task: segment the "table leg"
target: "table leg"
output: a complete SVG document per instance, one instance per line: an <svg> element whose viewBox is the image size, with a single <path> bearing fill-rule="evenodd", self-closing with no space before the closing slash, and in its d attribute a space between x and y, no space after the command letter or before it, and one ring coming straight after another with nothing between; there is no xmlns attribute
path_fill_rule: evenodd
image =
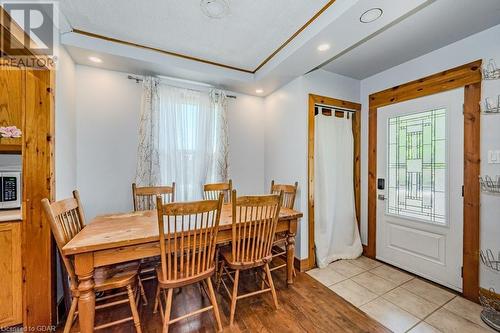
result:
<svg viewBox="0 0 500 333"><path fill-rule="evenodd" d="M95 306L94 279L93 278L94 265L93 258L93 253L86 253L75 256L75 272L78 276L79 283L78 288L80 295L78 303L79 318L80 332L85 333L90 333L94 332Z"/></svg>
<svg viewBox="0 0 500 333"><path fill-rule="evenodd" d="M286 247L287 255L287 284L289 285L293 284L293 269L294 265L295 245L295 239L297 224L297 220L291 220L289 224L289 229L287 233Z"/></svg>

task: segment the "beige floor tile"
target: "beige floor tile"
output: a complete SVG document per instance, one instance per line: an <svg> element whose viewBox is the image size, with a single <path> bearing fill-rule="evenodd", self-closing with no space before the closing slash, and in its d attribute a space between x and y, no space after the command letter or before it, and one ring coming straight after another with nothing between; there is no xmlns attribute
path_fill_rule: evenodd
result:
<svg viewBox="0 0 500 333"><path fill-rule="evenodd" d="M474 303L468 300L461 297L455 297L455 298L446 304L445 304L444 308L462 317L479 325L489 329L489 327L484 323L480 317L480 314L483 308L478 304Z"/></svg>
<svg viewBox="0 0 500 333"><path fill-rule="evenodd" d="M346 260L338 260L328 265L328 267L339 273L344 276L348 277L349 278L365 271L364 269L357 266L351 263Z"/></svg>
<svg viewBox="0 0 500 333"><path fill-rule="evenodd" d="M330 286L334 284L347 279L348 278L339 273L333 270L329 267L327 267L322 269L316 268L307 272L310 276L322 283L322 284L326 286Z"/></svg>
<svg viewBox="0 0 500 333"><path fill-rule="evenodd" d="M401 332L405 332L419 322L419 319L407 312L388 301L382 298L379 298L360 307L360 309L389 329L396 333Z"/></svg>
<svg viewBox="0 0 500 333"><path fill-rule="evenodd" d="M406 273L400 271L394 268L390 267L386 265L382 265L374 269L370 270L370 272L378 276L395 283L399 285L412 279L414 278L410 275Z"/></svg>
<svg viewBox="0 0 500 333"><path fill-rule="evenodd" d="M438 305L442 305L447 302L456 296L454 294L434 285L417 278L416 278L402 285L402 287L419 296Z"/></svg>
<svg viewBox="0 0 500 333"><path fill-rule="evenodd" d="M397 284L395 283L380 277L372 273L368 272L363 273L350 278L355 282L360 285L368 289L377 295L381 295L397 287Z"/></svg>
<svg viewBox="0 0 500 333"><path fill-rule="evenodd" d="M378 297L378 296L367 289L357 284L351 280L346 280L328 287L333 291L340 296L355 306L359 307L364 304L369 302Z"/></svg>
<svg viewBox="0 0 500 333"><path fill-rule="evenodd" d="M366 270L369 270L377 267L382 265L382 263L364 256L362 256L358 258L353 260L347 260L348 262Z"/></svg>
<svg viewBox="0 0 500 333"><path fill-rule="evenodd" d="M439 305L426 300L418 296L403 288L399 287L392 290L382 296L382 297L418 318L423 319L438 308Z"/></svg>
<svg viewBox="0 0 500 333"><path fill-rule="evenodd" d="M461 332L474 333L490 332L489 330L482 327L447 310L442 307L435 312L424 321L445 333L457 333Z"/></svg>
<svg viewBox="0 0 500 333"><path fill-rule="evenodd" d="M438 333L442 332L432 326L422 321L417 325L415 327L408 331L408 333Z"/></svg>

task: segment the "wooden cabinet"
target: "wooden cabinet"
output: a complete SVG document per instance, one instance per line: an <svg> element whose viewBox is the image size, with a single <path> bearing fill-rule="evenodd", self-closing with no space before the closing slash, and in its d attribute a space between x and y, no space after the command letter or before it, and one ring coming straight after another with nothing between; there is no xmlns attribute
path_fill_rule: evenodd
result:
<svg viewBox="0 0 500 333"><path fill-rule="evenodd" d="M20 129L23 129L23 118L25 86L24 82L25 72L26 71L15 68L3 67L0 71L0 126L15 126ZM0 138L0 152L21 152L21 148L22 138Z"/></svg>
<svg viewBox="0 0 500 333"><path fill-rule="evenodd" d="M0 328L16 325L22 323L22 274L21 251L21 222L0 222L0 279L1 283L0 288Z"/></svg>

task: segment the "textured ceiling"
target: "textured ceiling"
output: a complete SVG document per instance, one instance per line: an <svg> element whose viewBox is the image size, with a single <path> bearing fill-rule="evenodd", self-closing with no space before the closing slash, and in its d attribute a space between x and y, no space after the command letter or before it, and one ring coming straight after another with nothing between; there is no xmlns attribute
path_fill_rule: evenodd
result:
<svg viewBox="0 0 500 333"><path fill-rule="evenodd" d="M230 0L230 14L223 19L210 19L202 13L199 0L150 0L146 1L100 0L60 0L60 8L72 28L126 41L249 70L253 70L269 56L330 1L324 0Z"/></svg>
<svg viewBox="0 0 500 333"><path fill-rule="evenodd" d="M363 79L447 45L493 26L500 24L500 0L437 0L414 14L388 28L362 44L335 58L322 68L326 70L358 79ZM498 43L498 40L490 42Z"/></svg>

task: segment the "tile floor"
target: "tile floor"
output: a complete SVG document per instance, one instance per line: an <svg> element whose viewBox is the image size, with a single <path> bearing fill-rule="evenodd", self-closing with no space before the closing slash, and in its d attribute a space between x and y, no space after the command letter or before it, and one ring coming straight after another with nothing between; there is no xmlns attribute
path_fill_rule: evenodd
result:
<svg viewBox="0 0 500 333"><path fill-rule="evenodd" d="M394 332L428 333L437 332L495 332L480 320L481 307L449 291L387 265L365 257L361 257L355 260L343 260L335 262L323 269L312 269L308 274Z"/></svg>

